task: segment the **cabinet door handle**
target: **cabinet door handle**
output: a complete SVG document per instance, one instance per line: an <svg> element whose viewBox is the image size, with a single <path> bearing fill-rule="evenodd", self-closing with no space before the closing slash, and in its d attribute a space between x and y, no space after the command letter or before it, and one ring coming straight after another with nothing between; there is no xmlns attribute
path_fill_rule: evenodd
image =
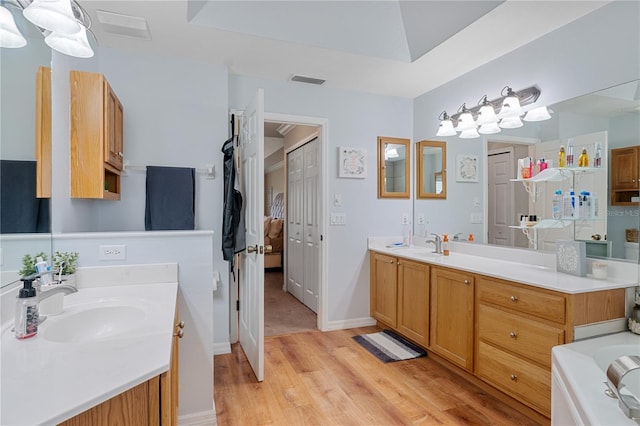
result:
<svg viewBox="0 0 640 426"><path fill-rule="evenodd" d="M513 339L517 339L517 333L513 331L511 332L510 333L510 337Z"/></svg>
<svg viewBox="0 0 640 426"><path fill-rule="evenodd" d="M518 301L518 297L514 295L513 294L510 298L511 301L515 303Z"/></svg>
<svg viewBox="0 0 640 426"><path fill-rule="evenodd" d="M464 280L464 284L469 285L470 284L470 280L466 279Z"/></svg>
<svg viewBox="0 0 640 426"><path fill-rule="evenodd" d="M393 264L394 262L394 260L390 260L390 263Z"/></svg>
<svg viewBox="0 0 640 426"><path fill-rule="evenodd" d="M122 152L118 152L117 155L121 158L123 158L123 153Z"/></svg>
<svg viewBox="0 0 640 426"><path fill-rule="evenodd" d="M510 378L512 381L517 381L517 375L513 374L512 375L511 373Z"/></svg>
<svg viewBox="0 0 640 426"><path fill-rule="evenodd" d="M401 265L400 260L399 262L398 260L397 265Z"/></svg>
<svg viewBox="0 0 640 426"><path fill-rule="evenodd" d="M184 330L181 329L179 330L175 333L174 332L174 336L176 336L181 339L182 337L183 339L184 334Z"/></svg>
<svg viewBox="0 0 640 426"><path fill-rule="evenodd" d="M184 328L185 325L184 321L180 321L180 322L176 324L176 328L177 327L181 329Z"/></svg>

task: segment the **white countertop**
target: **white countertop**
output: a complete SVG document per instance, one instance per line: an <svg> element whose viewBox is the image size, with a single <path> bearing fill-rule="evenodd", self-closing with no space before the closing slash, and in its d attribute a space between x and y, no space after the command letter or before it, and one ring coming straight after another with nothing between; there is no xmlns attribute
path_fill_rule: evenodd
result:
<svg viewBox="0 0 640 426"><path fill-rule="evenodd" d="M637 277L633 276L628 279L609 279L603 280L586 277L580 277L558 272L548 267L528 264L526 258L521 259L523 263L461 253L453 251L448 256L433 254L433 247L386 247L385 240L373 238L369 240L368 249L381 253L427 263L461 270L525 284L570 294L631 287L637 285ZM528 252L522 251L523 257Z"/></svg>
<svg viewBox="0 0 640 426"><path fill-rule="evenodd" d="M126 285L89 288L82 288L76 293L64 297L64 311L61 315L51 316L39 327L38 335L25 340L16 339L10 329L11 324L2 331L1 381L2 385L0 420L1 425L25 425L56 424L74 416L162 373L169 369L174 325L174 317L178 284L172 283ZM80 312L96 302L101 306L130 306L142 308L145 316L122 333L85 342L71 342L59 343L47 339L47 330L70 315Z"/></svg>

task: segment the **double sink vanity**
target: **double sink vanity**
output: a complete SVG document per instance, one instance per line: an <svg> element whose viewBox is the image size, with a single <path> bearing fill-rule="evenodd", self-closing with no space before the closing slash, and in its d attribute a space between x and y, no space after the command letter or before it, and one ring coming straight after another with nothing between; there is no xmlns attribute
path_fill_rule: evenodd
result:
<svg viewBox="0 0 640 426"><path fill-rule="evenodd" d="M164 264L78 269L78 292L65 296L63 313L42 320L37 336L22 340L15 339L9 313L11 303L15 303L15 289L2 294L3 313L2 330L2 384L0 424L16 425L62 424L67 425L104 424L177 424L178 344L182 326L177 317L176 302L178 289L176 264Z"/></svg>
<svg viewBox="0 0 640 426"><path fill-rule="evenodd" d="M398 239L371 237L368 243L370 259L370 311L380 327L392 329L428 350L431 356L478 384L505 402L544 422L551 418L551 353L553 347L591 336L626 330L626 296L636 286L637 265L623 262L609 266L609 280L573 276L556 272L554 254L464 243L452 243L449 257L434 253L431 246L397 247L392 244Z"/></svg>

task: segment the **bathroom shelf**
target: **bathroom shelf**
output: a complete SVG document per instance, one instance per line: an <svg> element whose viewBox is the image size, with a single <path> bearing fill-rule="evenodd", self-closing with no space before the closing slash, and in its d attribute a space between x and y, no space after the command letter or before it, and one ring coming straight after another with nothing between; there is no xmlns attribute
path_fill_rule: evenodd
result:
<svg viewBox="0 0 640 426"><path fill-rule="evenodd" d="M548 168L537 174L531 178L521 178L509 179L513 182L522 182L527 193L530 194L535 202L538 195L544 191L544 185L538 185L539 183L552 182L559 182L571 178L573 179L577 175L589 173L593 173L597 171L602 171L602 168L582 167L571 167L569 168Z"/></svg>

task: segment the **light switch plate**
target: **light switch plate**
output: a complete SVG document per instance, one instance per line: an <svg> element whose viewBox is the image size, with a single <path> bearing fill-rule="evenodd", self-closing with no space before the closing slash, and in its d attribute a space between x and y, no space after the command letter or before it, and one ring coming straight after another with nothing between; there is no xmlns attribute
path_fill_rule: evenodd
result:
<svg viewBox="0 0 640 426"><path fill-rule="evenodd" d="M330 225L345 225L346 223L346 213L342 212L331 212L330 219Z"/></svg>
<svg viewBox="0 0 640 426"><path fill-rule="evenodd" d="M407 225L409 222L409 217L408 213L404 213L402 214L401 223L403 225Z"/></svg>
<svg viewBox="0 0 640 426"><path fill-rule="evenodd" d="M334 195L334 206L338 207L342 206L342 194L337 193L335 194Z"/></svg>
<svg viewBox="0 0 640 426"><path fill-rule="evenodd" d="M417 217L417 224L419 225L423 225L425 224L425 220L424 213L419 213Z"/></svg>
<svg viewBox="0 0 640 426"><path fill-rule="evenodd" d="M482 222L482 213L478 212L472 212L470 215L470 220L472 224L481 224Z"/></svg>

